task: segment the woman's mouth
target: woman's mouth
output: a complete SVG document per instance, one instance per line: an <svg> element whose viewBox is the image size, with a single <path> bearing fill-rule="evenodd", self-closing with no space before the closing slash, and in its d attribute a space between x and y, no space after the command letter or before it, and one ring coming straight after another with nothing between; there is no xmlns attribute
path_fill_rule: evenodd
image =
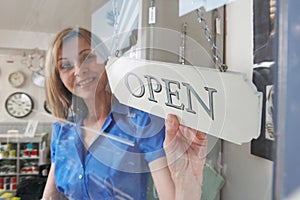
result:
<svg viewBox="0 0 300 200"><path fill-rule="evenodd" d="M93 78L89 78L78 82L77 85L78 86L82 88L88 86L90 86L88 85L96 79L92 77Z"/></svg>

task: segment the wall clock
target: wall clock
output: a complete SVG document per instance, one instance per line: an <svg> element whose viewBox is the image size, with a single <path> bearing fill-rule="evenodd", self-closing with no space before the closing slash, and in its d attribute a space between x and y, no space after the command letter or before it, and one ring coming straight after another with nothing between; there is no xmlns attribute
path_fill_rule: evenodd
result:
<svg viewBox="0 0 300 200"><path fill-rule="evenodd" d="M31 97L27 94L23 92L16 92L12 94L6 99L5 105L6 111L12 116L16 118L21 118L25 117L31 113L33 109L34 105L34 103Z"/></svg>
<svg viewBox="0 0 300 200"><path fill-rule="evenodd" d="M51 114L51 110L46 100L44 102L44 109L47 113Z"/></svg>
<svg viewBox="0 0 300 200"><path fill-rule="evenodd" d="M25 80L25 74L21 71L15 71L11 73L10 72L8 79L9 82L11 86L16 87L16 88L20 87L24 84Z"/></svg>

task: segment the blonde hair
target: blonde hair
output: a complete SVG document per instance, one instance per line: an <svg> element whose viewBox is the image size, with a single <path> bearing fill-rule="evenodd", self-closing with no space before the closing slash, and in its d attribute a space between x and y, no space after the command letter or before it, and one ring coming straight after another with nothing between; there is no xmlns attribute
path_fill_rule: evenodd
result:
<svg viewBox="0 0 300 200"><path fill-rule="evenodd" d="M57 64L58 64L58 52L62 47L63 42L75 37L79 37L84 39L90 44L92 49L98 48L99 46L102 48L99 48L101 54L105 59L108 57L109 53L105 46L98 37L97 37L89 31L83 28L67 28L59 32L54 38L50 44L49 48L47 52L45 67L45 80L46 100L51 110L51 112L56 118L63 119L68 119L70 109L74 100L77 102L82 102L79 97L77 97L70 92L64 85L61 80L60 77Z"/></svg>

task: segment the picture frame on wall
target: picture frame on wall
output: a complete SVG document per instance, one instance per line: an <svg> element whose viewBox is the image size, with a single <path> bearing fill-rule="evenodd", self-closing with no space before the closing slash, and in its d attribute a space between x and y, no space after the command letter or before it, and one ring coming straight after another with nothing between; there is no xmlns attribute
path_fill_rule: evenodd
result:
<svg viewBox="0 0 300 200"><path fill-rule="evenodd" d="M273 113L273 76L274 62L266 62L259 65L253 69L253 82L256 86L258 91L263 92L263 102L261 120L261 131L260 136L256 139L251 140L251 154L270 160L274 159L275 136L274 132Z"/></svg>
<svg viewBox="0 0 300 200"><path fill-rule="evenodd" d="M254 16L254 39L253 43L254 45L253 54L254 62L252 82L257 86L257 90L263 93L263 102L261 120L261 132L259 138L251 140L251 154L273 161L275 152L275 142L276 136L274 132L273 113L273 80L274 76L273 73L275 64L274 59L274 45L275 47L274 40L275 35L274 30L275 11L275 7L276 9L275 0L254 0L253 6Z"/></svg>

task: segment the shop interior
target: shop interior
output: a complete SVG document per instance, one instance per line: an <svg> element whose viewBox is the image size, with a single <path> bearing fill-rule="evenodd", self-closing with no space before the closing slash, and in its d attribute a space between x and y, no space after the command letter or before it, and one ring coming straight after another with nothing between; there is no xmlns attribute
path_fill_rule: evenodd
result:
<svg viewBox="0 0 300 200"><path fill-rule="evenodd" d="M237 144L211 135L203 183L202 200L247 200L260 199L265 200L274 199L274 183L275 137L272 110L273 75L274 65L274 31L276 4L271 0L243 0L221 1L223 5L210 5L200 9L196 7L197 1L171 0L91 0L87 1L59 0L12 0L1 2L0 37L0 85L2 98L0 100L0 194L12 198L19 195L32 200L31 195L40 197L50 165L50 148L52 124L56 120L51 114L46 102L44 82L44 67L47 49L51 40L56 33L66 27L83 27L91 30L109 45L112 56L119 48L122 55L131 57L177 64L216 68L228 67L227 71L242 73L264 97L260 110L261 118L257 120L259 133L253 133L253 138L247 142ZM26 106L16 111L11 104L18 98L26 99ZM42 190L20 194L21 187L25 182L28 188L38 187ZM150 188L149 199L158 199L154 189ZM242 121L246 113L242 113L239 117ZM186 11L185 7L192 7L191 11Z"/></svg>

